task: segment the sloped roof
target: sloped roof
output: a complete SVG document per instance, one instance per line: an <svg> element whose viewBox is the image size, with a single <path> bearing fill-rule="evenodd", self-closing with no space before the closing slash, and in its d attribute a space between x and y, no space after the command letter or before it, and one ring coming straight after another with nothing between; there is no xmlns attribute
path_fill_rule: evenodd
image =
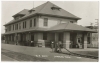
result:
<svg viewBox="0 0 100 63"><path fill-rule="evenodd" d="M54 15L58 16L62 16L66 17L79 19L80 18L72 14L67 11L65 11L65 10L61 8L61 9L57 11L54 11L50 8L52 7L56 7L60 8L60 7L50 2L47 2L44 7L43 7L39 13L43 14Z"/></svg>
<svg viewBox="0 0 100 63"><path fill-rule="evenodd" d="M92 29L86 28L82 26L76 24L70 23L62 23L57 25L56 25L50 28L45 28L37 27L30 29L18 30L14 32L13 31L5 33L6 34L19 33L23 32L36 31L83 31L96 33L98 32Z"/></svg>
<svg viewBox="0 0 100 63"><path fill-rule="evenodd" d="M23 9L23 10L14 15L13 16L13 17L19 14L25 15L29 13L28 11L30 10L27 9Z"/></svg>
<svg viewBox="0 0 100 63"><path fill-rule="evenodd" d="M71 23L63 23L59 24L50 28L49 30L51 31L56 30L69 30L72 31L70 30L75 31L82 31L93 32L97 32L97 31L87 28L83 27L83 26Z"/></svg>
<svg viewBox="0 0 100 63"><path fill-rule="evenodd" d="M42 15L50 15L50 16L65 17L65 18L81 19L78 17L61 8L59 11L55 11L50 8L54 6L54 7L58 7L58 6L50 2L47 2L35 8L32 8L31 10L33 9L33 10L36 10L34 12L31 13L28 12L28 10L25 9L16 14L17 15L17 14L27 14L21 18L17 20L17 21L20 21L21 19L24 19L36 14L42 14ZM4 25L7 25L15 22L13 22L10 23L8 22L7 24ZM60 8L60 7L59 7ZM16 20L15 20L16 21Z"/></svg>

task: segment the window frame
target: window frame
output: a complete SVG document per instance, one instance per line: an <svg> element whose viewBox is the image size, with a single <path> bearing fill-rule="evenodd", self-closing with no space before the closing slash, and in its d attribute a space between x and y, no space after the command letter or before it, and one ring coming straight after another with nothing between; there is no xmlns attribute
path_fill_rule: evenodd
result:
<svg viewBox="0 0 100 63"><path fill-rule="evenodd" d="M32 18L30 21L30 27L32 27Z"/></svg>
<svg viewBox="0 0 100 63"><path fill-rule="evenodd" d="M42 25L47 26L48 26L48 18L44 18L44 24Z"/></svg>
<svg viewBox="0 0 100 63"><path fill-rule="evenodd" d="M36 27L36 18L34 18L34 27Z"/></svg>

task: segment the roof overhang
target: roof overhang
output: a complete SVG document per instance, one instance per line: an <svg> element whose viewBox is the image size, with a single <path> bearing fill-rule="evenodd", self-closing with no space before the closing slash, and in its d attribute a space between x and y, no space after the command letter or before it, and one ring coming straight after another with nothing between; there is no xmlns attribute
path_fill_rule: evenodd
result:
<svg viewBox="0 0 100 63"><path fill-rule="evenodd" d="M76 18L64 16L53 15L47 14L37 13L37 14L45 16L56 17L61 18L72 19L80 20L82 18Z"/></svg>
<svg viewBox="0 0 100 63"><path fill-rule="evenodd" d="M14 22L6 24L4 26L17 22L21 20L23 20L36 15L40 15L53 17L64 18L69 19L73 19L80 20L82 18L76 18L63 16L52 15L48 14L36 13L34 14L32 14L28 16L26 16L14 21Z"/></svg>
<svg viewBox="0 0 100 63"><path fill-rule="evenodd" d="M15 15L11 16L13 17L20 16L24 16L26 14L17 14Z"/></svg>

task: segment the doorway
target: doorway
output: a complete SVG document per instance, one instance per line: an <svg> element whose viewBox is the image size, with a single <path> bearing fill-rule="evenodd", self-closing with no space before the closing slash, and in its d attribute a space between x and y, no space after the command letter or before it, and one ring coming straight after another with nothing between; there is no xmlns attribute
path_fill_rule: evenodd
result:
<svg viewBox="0 0 100 63"><path fill-rule="evenodd" d="M31 46L34 46L34 34L32 32L31 37Z"/></svg>
<svg viewBox="0 0 100 63"><path fill-rule="evenodd" d="M83 48L83 43L84 45L83 41L84 42L83 38L83 34L79 33L71 32L70 35L70 48L80 48L78 49Z"/></svg>

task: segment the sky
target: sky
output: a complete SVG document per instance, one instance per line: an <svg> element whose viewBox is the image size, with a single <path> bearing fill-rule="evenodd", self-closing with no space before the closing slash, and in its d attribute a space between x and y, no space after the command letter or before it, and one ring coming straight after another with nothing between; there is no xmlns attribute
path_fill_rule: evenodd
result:
<svg viewBox="0 0 100 63"><path fill-rule="evenodd" d="M97 20L94 19L99 19L99 2L97 1L50 1L53 3L69 12L81 18L82 19L77 21L79 22L76 24L84 26L89 26L91 22L92 23L95 23ZM48 1L33 1L35 2L31 1L2 1L1 4L2 4L1 9L1 14L2 12L1 19L1 33L5 33L5 27L3 26L6 22L7 23L13 19L13 17L12 16L17 13L24 9L30 9L34 7L36 7Z"/></svg>

